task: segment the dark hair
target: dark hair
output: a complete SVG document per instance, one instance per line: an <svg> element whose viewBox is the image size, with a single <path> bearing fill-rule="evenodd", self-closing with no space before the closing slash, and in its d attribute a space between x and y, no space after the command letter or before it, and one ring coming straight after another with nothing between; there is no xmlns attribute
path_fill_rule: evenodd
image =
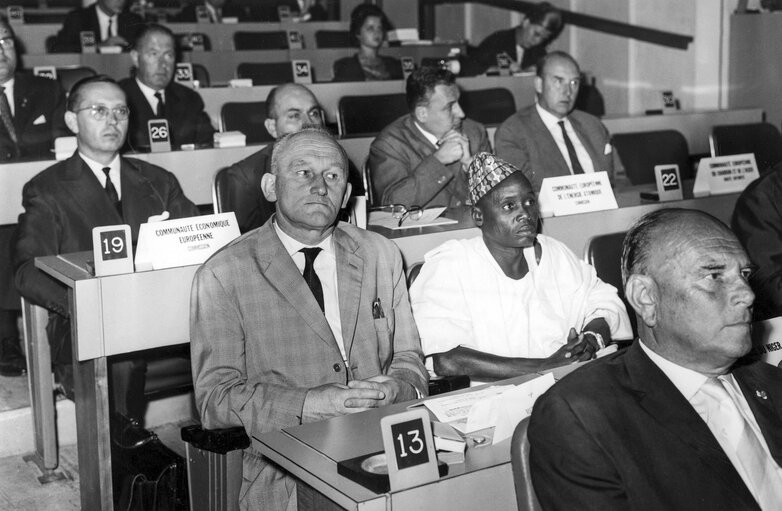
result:
<svg viewBox="0 0 782 511"><path fill-rule="evenodd" d="M525 13L528 20L533 24L540 25L552 34L552 39L556 37L562 28L563 24L562 14L560 10L547 2L542 2L533 6L530 10Z"/></svg>
<svg viewBox="0 0 782 511"><path fill-rule="evenodd" d="M2 25L6 27L10 33L11 36L15 41L16 37L15 32L12 25L9 22L7 18L4 14L0 14L0 25Z"/></svg>
<svg viewBox="0 0 782 511"><path fill-rule="evenodd" d="M160 33L170 36L176 46L176 38L172 30L166 26L156 23L148 23L143 25L143 27L137 34L132 46L138 52L140 43L149 35L155 33Z"/></svg>
<svg viewBox="0 0 782 511"><path fill-rule="evenodd" d="M113 84L122 90L114 79L104 74L100 74L98 75L90 76L83 78L75 83L71 88L69 92L66 107L68 111L75 112L81 100L82 93L82 89L86 86L93 83L109 83Z"/></svg>
<svg viewBox="0 0 782 511"><path fill-rule="evenodd" d="M351 41L353 45L358 46L357 38L364 23L368 17L379 17L384 31L386 33L394 28L389 19L381 9L375 5L369 4L360 4L355 7L351 13L349 30L351 37Z"/></svg>
<svg viewBox="0 0 782 511"><path fill-rule="evenodd" d="M575 59L569 54L563 51L553 51L545 55L538 60L536 72L538 76L542 78L544 75L545 68L549 61L559 58L568 60L574 64L579 74L580 74L580 67Z"/></svg>
<svg viewBox="0 0 782 511"><path fill-rule="evenodd" d="M455 75L450 71L442 68L426 67L422 67L413 71L408 78L406 84L406 98L408 107L411 112L417 107L427 103L434 91L436 85L455 85Z"/></svg>
<svg viewBox="0 0 782 511"><path fill-rule="evenodd" d="M344 164L344 169L346 181L349 181L349 160L347 154L344 149L331 132L321 127L308 127L299 131L290 133L283 136L274 142L271 159L270 170L272 174L276 174L278 171L281 154L293 143L294 139L300 136L310 134L318 134L334 142L340 153Z"/></svg>

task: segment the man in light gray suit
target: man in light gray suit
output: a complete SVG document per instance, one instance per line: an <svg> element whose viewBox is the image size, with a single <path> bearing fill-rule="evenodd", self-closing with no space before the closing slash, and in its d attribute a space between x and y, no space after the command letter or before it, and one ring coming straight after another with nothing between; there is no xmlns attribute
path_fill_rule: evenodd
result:
<svg viewBox="0 0 782 511"><path fill-rule="evenodd" d="M347 156L330 134L318 128L307 128L279 139L272 153L271 173L263 175L261 184L264 195L277 206L274 216L259 228L240 237L210 258L196 274L191 299L191 347L196 401L204 428L243 426L254 443L244 452L241 509L296 509L295 481L261 455L254 437L265 432L416 398L426 392L427 379L418 334L412 317L400 255L395 245L381 236L335 220L340 209L346 205L350 189L347 179Z"/></svg>
<svg viewBox="0 0 782 511"><path fill-rule="evenodd" d="M611 145L609 132L599 119L589 114L574 109L580 85L581 76L579 66L569 54L562 52L551 52L539 61L537 74L535 78L536 104L526 107L509 117L497 130L494 142L497 155L518 168L525 168L528 163L532 173L527 176L533 186L535 192L539 192L542 180L548 177L606 171L613 182L614 172L619 165Z"/></svg>

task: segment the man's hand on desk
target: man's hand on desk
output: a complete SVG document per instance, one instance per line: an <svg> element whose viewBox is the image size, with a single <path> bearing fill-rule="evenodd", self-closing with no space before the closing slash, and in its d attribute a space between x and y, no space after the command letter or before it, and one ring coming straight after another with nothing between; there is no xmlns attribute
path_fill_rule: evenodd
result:
<svg viewBox="0 0 782 511"><path fill-rule="evenodd" d="M354 388L338 384L326 384L309 390L305 398L302 413L302 422L311 422L337 416L363 411L369 408L379 406L377 403L385 399L385 393L376 386L361 386Z"/></svg>
<svg viewBox="0 0 782 511"><path fill-rule="evenodd" d="M349 388L357 388L376 389L383 393L384 397L374 403L369 405L369 407L378 407L383 406L397 402L401 402L417 398L416 390L410 384L387 375L378 375L364 380L353 380L348 383Z"/></svg>
<svg viewBox="0 0 782 511"><path fill-rule="evenodd" d="M592 360L597 349L596 345L577 333L575 329L571 328L567 339L567 343L560 348L546 359L546 364L551 368L557 367L571 363Z"/></svg>

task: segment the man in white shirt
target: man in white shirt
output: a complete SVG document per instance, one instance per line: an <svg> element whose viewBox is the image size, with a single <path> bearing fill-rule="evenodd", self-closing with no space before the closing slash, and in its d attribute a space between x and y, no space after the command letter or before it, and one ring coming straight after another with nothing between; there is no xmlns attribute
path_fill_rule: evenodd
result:
<svg viewBox="0 0 782 511"><path fill-rule="evenodd" d="M581 72L575 60L566 53L557 51L547 54L540 62L534 82L536 93L536 103L520 110L508 118L497 130L494 141L497 155L520 169L529 164L530 173L528 177L533 185L535 192L539 191L542 180L547 177L606 171L611 179L618 165L611 145L609 132L599 119L587 113L574 109L581 82Z"/></svg>
<svg viewBox="0 0 782 511"><path fill-rule="evenodd" d="M529 427L530 459L534 488L544 509L642 509L777 510L782 501L782 370L766 363L741 359L751 350L750 327L754 295L747 282L752 266L735 235L722 223L705 213L693 210L663 209L645 215L629 231L624 241L622 264L625 295L638 316L639 340L626 350L594 362L563 379L536 402Z"/></svg>
<svg viewBox="0 0 782 511"><path fill-rule="evenodd" d="M99 0L90 6L75 9L69 12L54 43L53 52L81 52L81 31L93 32L97 46L119 46L126 49L133 44L137 34L143 26L144 22L142 18L135 14L126 10L126 0Z"/></svg>

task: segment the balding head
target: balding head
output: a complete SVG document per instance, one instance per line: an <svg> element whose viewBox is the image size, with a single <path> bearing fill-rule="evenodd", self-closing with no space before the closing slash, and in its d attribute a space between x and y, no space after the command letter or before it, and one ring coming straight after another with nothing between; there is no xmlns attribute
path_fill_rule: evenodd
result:
<svg viewBox="0 0 782 511"><path fill-rule="evenodd" d="M296 132L309 127L321 127L323 123L322 112L315 96L308 88L299 84L285 84L274 88L267 97L266 106L266 112L267 118L264 124L267 130L273 138L278 139L290 133Z"/></svg>

